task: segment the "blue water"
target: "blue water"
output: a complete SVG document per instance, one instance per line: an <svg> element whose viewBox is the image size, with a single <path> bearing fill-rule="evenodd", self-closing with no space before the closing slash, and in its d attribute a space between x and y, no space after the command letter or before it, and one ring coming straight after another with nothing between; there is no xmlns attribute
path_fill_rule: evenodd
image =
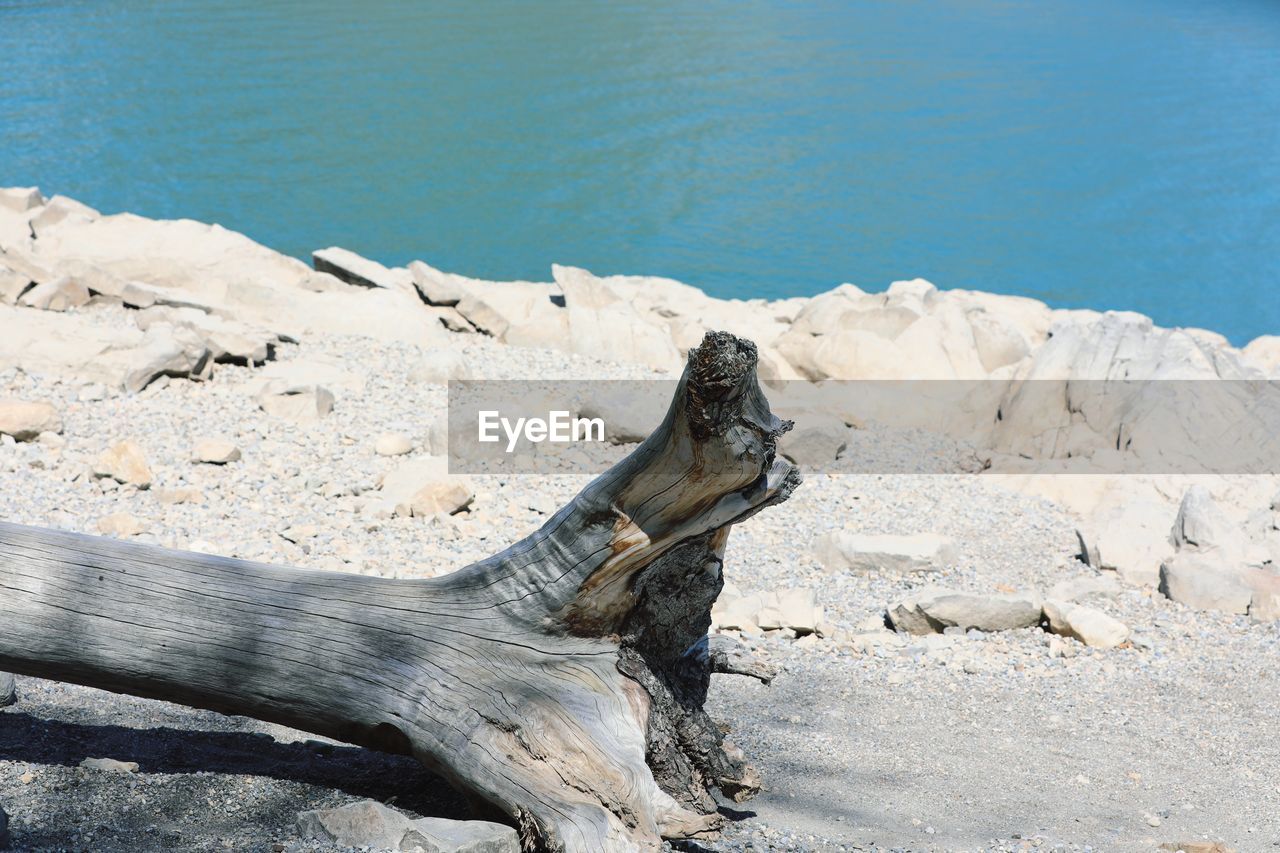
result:
<svg viewBox="0 0 1280 853"><path fill-rule="evenodd" d="M675 276L723 297L813 294L847 280L875 290L898 278L923 276L939 284L1037 296L1055 305L1139 309L1163 324L1213 327L1239 343L1280 328L1280 10L1277 0L1032 0L618 3L146 2L0 2L0 185L37 184L108 210L216 221L293 255L334 243L397 265L418 256L444 269L481 277L547 279L552 261L603 272Z"/></svg>

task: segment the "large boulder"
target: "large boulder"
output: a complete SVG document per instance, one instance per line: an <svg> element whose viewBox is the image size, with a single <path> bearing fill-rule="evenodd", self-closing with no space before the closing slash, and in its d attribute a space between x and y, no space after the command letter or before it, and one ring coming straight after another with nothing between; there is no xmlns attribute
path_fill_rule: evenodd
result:
<svg viewBox="0 0 1280 853"><path fill-rule="evenodd" d="M1231 520L1217 504L1206 487L1200 484L1195 484L1186 489L1169 536L1171 544L1179 551L1207 552L1216 551L1233 557L1242 556L1245 549L1245 535L1243 530Z"/></svg>
<svg viewBox="0 0 1280 853"><path fill-rule="evenodd" d="M1204 382L1196 380L1250 380L1262 377L1230 348L1189 331L1156 328L1148 317L1125 312L1109 312L1099 318L1067 318L1055 323L1049 340L1018 366L999 406L1000 416L991 433L991 447L999 453L1033 459L1097 459L1130 473L1268 473L1280 447L1275 427L1280 421L1280 394L1251 382Z"/></svg>
<svg viewBox="0 0 1280 853"><path fill-rule="evenodd" d="M949 538L931 533L908 535L880 534L862 534L847 530L832 530L820 535L814 542L814 556L826 572L847 571L858 573L881 572L892 574L906 574L937 571L958 559L956 549Z"/></svg>
<svg viewBox="0 0 1280 853"><path fill-rule="evenodd" d="M920 279L895 282L882 294L866 293L849 283L811 299L773 346L802 375L811 379L981 379L991 371L1020 361L1029 350L1029 342L1018 326L983 307L938 291L930 282Z"/></svg>
<svg viewBox="0 0 1280 853"><path fill-rule="evenodd" d="M413 275L406 269L390 269L375 261L368 259L348 250L337 247L330 247L312 252L313 266L317 271L327 273L349 284L363 287L405 290L413 288Z"/></svg>
<svg viewBox="0 0 1280 853"><path fill-rule="evenodd" d="M1274 335L1264 335L1256 338L1243 348L1240 355L1244 361L1265 375L1272 377L1280 376L1280 336Z"/></svg>
<svg viewBox="0 0 1280 853"><path fill-rule="evenodd" d="M1153 586L1158 583L1160 563L1172 556L1174 549L1169 540L1169 527L1172 510L1165 502L1150 498L1137 497L1123 502L1110 502L1098 508L1077 530L1082 561L1096 569L1112 571L1131 584Z"/></svg>
<svg viewBox="0 0 1280 853"><path fill-rule="evenodd" d="M113 388L133 392L139 391L161 375L180 376L203 375L209 360L209 350L199 336L166 323L158 323L144 331L102 323L91 317L17 307L0 306L0 369L15 367L28 373L103 384Z"/></svg>
<svg viewBox="0 0 1280 853"><path fill-rule="evenodd" d="M353 286L219 226L184 220L150 220L127 213L85 221L71 217L34 243L34 260L45 265L76 263L89 265L131 285L145 305L158 302L194 306L295 339L312 332L357 335L383 340L421 344L442 343L447 333L410 287L394 290Z"/></svg>
<svg viewBox="0 0 1280 853"><path fill-rule="evenodd" d="M1236 614L1247 614L1254 593L1244 579L1241 567L1224 559L1224 555L1219 552L1199 553L1192 550L1175 554L1160 566L1159 590L1168 598L1198 610L1214 610Z"/></svg>
<svg viewBox="0 0 1280 853"><path fill-rule="evenodd" d="M471 280L461 275L441 271L418 259L409 264L408 268L412 281L423 299L429 304L444 307L456 307L460 302Z"/></svg>
<svg viewBox="0 0 1280 853"><path fill-rule="evenodd" d="M642 364L662 370L676 370L682 365L682 359L666 329L645 317L626 297L607 282L584 270L556 265L553 269L553 277L563 292L567 314L569 351L611 362Z"/></svg>
<svg viewBox="0 0 1280 853"><path fill-rule="evenodd" d="M1262 579L1246 562L1251 552L1244 530L1230 519L1202 484L1194 484L1186 490L1168 538L1177 552L1161 566L1160 591L1170 598L1196 609L1243 613L1249 610L1254 592L1253 578Z"/></svg>
<svg viewBox="0 0 1280 853"><path fill-rule="evenodd" d="M15 187L13 188L0 188L0 208L13 212L22 213L41 207L46 201L37 187Z"/></svg>

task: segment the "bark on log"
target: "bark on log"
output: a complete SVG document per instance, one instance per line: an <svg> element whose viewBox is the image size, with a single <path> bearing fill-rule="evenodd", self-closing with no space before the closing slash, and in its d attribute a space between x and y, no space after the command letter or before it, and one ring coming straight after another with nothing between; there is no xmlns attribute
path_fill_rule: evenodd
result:
<svg viewBox="0 0 1280 853"><path fill-rule="evenodd" d="M801 478L775 451L776 438L791 425L773 416L755 378L755 345L723 333L711 333L693 350L665 421L634 453L592 483L535 533L495 556L435 580L397 580L294 569L10 524L0 524L0 669L272 721L353 743L409 754L518 823L526 848L577 851L658 849L661 837L688 837L714 830L718 823L710 787L740 800L759 789L757 775L702 709L712 669L753 669L707 646L710 607L722 587L721 563L730 526L787 497Z"/></svg>

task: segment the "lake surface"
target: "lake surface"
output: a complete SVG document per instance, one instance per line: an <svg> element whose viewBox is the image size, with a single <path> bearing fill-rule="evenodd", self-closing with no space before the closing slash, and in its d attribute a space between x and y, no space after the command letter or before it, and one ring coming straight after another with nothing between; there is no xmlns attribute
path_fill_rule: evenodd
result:
<svg viewBox="0 0 1280 853"><path fill-rule="evenodd" d="M147 2L0 2L0 185L35 184L111 211L215 221L294 255L335 243L394 265L417 257L446 270L482 277L548 280L553 261L598 272L668 275L723 297L814 294L846 280L876 291L896 279L923 276L940 285L1037 296L1057 306L1138 309L1163 324L1208 326L1239 342L1280 330L1280 7L1274 0L1032 0L621 3Z"/></svg>

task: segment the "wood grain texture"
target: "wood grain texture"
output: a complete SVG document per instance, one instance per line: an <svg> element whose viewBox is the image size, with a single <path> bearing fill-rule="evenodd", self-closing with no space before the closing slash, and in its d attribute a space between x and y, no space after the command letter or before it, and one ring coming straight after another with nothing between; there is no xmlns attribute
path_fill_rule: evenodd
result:
<svg viewBox="0 0 1280 853"><path fill-rule="evenodd" d="M790 425L773 417L755 378L755 346L724 333L711 333L693 352L664 422L635 452L589 485L536 532L501 553L438 579L396 580L294 569L0 522L0 669L253 717L380 749L408 753L517 822L527 848L578 851L659 849L661 837L685 837L713 830L717 823L711 786L740 799L759 788L756 775L702 709L714 660L705 643L710 608L721 588L724 547L730 526L787 497L800 480L794 468L775 454L776 437Z"/></svg>

